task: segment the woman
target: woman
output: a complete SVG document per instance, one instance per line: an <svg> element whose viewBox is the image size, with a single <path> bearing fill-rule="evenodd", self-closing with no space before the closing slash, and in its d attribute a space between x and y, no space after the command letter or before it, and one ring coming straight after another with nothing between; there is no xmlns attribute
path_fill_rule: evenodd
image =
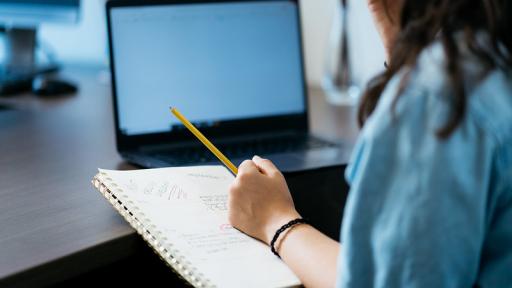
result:
<svg viewBox="0 0 512 288"><path fill-rule="evenodd" d="M310 225L298 223L276 235L276 231L291 220L299 218L283 176L271 162L256 156L242 164L230 191L229 218L234 227L274 247L276 252L304 283L308 287L512 287L512 0L368 0L368 4L388 54L387 69L370 82L361 102L358 119L364 125L346 174L351 189L345 210L340 244L330 239Z"/></svg>

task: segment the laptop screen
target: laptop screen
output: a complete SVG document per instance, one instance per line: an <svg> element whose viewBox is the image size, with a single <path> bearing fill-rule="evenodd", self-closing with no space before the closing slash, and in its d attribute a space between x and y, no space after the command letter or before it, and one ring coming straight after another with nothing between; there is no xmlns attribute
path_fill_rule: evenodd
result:
<svg viewBox="0 0 512 288"><path fill-rule="evenodd" d="M112 51L113 55L118 121L120 132L126 136L167 132L183 128L169 112L169 106L176 107L192 122L200 127L216 126L225 121L299 114L305 113L304 89L298 8L294 2L287 1L229 2L113 7L110 13Z"/></svg>

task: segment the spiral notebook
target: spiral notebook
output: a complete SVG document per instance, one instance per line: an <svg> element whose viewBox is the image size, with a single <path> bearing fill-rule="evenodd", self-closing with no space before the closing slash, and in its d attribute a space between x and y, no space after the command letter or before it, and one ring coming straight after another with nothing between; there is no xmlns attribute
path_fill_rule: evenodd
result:
<svg viewBox="0 0 512 288"><path fill-rule="evenodd" d="M173 270L194 287L289 287L300 286L300 281L282 261L271 253L266 245L244 234L230 226L227 217L227 206L228 188L234 177L223 166L204 166L198 167L166 168L128 171L116 171L99 169L99 173L93 178L92 183L111 204Z"/></svg>

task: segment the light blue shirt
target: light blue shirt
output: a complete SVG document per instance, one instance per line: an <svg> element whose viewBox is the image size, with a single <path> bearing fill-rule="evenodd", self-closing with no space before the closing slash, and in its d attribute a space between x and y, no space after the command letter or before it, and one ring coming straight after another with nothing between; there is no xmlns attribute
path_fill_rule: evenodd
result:
<svg viewBox="0 0 512 288"><path fill-rule="evenodd" d="M469 97L466 116L455 132L446 140L439 139L434 132L446 122L449 109L449 81L444 69L444 54L440 45L436 44L424 52L393 112L392 105L401 78L397 75L387 86L375 111L362 130L346 175L351 187L345 210L341 238L342 246L338 267L337 287L474 287L512 287L512 77L501 71L495 70L477 82L478 63L467 57L465 63L467 93Z"/></svg>

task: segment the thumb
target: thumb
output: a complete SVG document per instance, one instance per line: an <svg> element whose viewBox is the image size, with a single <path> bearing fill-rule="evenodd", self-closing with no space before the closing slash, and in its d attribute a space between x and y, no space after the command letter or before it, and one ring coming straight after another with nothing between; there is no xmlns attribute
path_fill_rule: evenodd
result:
<svg viewBox="0 0 512 288"><path fill-rule="evenodd" d="M269 160L268 159L264 159L258 156L254 156L252 160L260 170L260 171L266 175L272 175L279 172L278 168Z"/></svg>

